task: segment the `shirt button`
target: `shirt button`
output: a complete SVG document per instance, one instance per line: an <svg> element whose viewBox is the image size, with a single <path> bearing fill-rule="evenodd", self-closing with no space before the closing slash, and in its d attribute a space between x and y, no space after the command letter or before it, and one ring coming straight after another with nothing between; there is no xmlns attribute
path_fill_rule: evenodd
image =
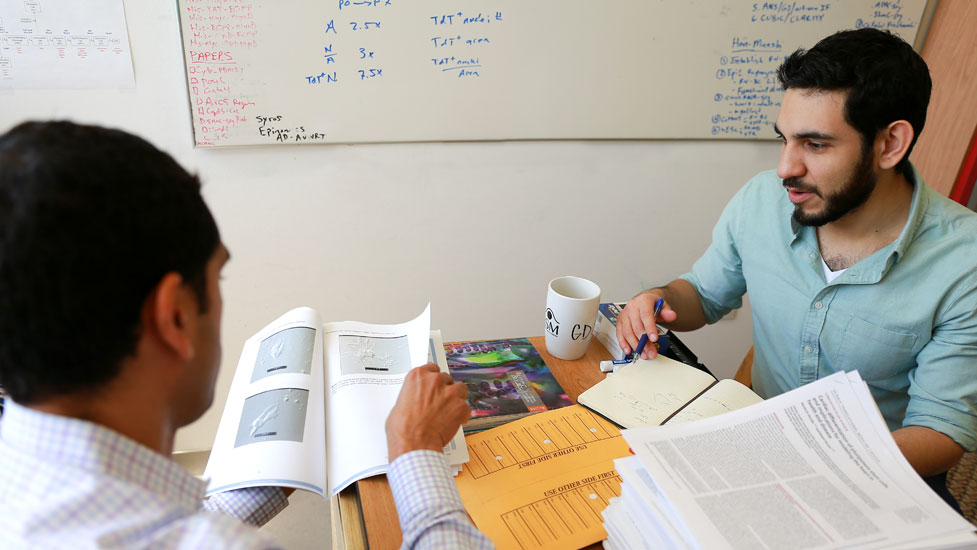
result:
<svg viewBox="0 0 977 550"><path fill-rule="evenodd" d="M816 309L820 309L823 307L823 303L819 301L815 303L814 306Z"/></svg>
<svg viewBox="0 0 977 550"><path fill-rule="evenodd" d="M811 346L807 346L805 349L805 351L806 353L810 354L813 352L813 348Z"/></svg>

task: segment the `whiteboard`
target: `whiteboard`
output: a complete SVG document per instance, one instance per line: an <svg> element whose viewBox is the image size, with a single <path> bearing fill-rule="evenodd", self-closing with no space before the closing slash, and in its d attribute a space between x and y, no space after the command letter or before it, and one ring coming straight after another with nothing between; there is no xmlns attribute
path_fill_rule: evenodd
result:
<svg viewBox="0 0 977 550"><path fill-rule="evenodd" d="M280 144L524 139L773 138L771 127L782 95L774 72L784 56L837 30L869 26L889 29L913 43L923 18L926 0L785 0L767 2L695 0L469 0L178 0L187 82L196 147Z"/></svg>

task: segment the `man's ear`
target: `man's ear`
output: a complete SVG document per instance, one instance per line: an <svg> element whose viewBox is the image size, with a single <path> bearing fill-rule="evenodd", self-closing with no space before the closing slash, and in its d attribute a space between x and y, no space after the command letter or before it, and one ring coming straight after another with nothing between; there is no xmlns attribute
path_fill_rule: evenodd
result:
<svg viewBox="0 0 977 550"><path fill-rule="evenodd" d="M150 317L155 326L162 344L170 349L181 359L188 360L194 356L193 340L189 325L192 321L192 315L196 310L196 303L190 290L183 283L183 279L178 273L170 272L161 279L154 292L149 299Z"/></svg>
<svg viewBox="0 0 977 550"><path fill-rule="evenodd" d="M904 120L899 120L889 124L887 127L880 132L881 150L879 161L879 167L882 169L890 169L897 165L905 156L911 144L915 134L914 130L910 123Z"/></svg>

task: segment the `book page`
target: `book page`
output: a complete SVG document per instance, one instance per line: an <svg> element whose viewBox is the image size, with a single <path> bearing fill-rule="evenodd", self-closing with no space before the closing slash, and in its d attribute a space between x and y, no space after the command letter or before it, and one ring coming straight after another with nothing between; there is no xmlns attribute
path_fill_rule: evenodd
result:
<svg viewBox="0 0 977 550"><path fill-rule="evenodd" d="M448 464L452 466L454 475L460 473L462 469L461 465L469 461L469 455L467 446L465 443L463 428L460 426L455 435L443 449ZM428 362L437 364L441 372L449 373L449 368L446 357L444 345L440 330L431 330L430 335L428 349Z"/></svg>
<svg viewBox="0 0 977 550"><path fill-rule="evenodd" d="M327 466L329 493L335 494L357 480L386 472L388 466L385 421L397 398L406 375L413 368L427 363L429 352L430 326L430 305L413 321L395 325L376 325L358 322L327 323L323 328L326 381L326 436L329 459Z"/></svg>
<svg viewBox="0 0 977 550"><path fill-rule="evenodd" d="M579 395L577 402L592 409L625 428L659 425L674 412L716 381L712 376L695 368L659 355L654 360L639 359L635 364L626 365Z"/></svg>
<svg viewBox="0 0 977 550"><path fill-rule="evenodd" d="M717 415L748 406L763 401L763 399L746 386L732 379L724 379L715 384L665 422L670 425L693 421Z"/></svg>
<svg viewBox="0 0 977 550"><path fill-rule="evenodd" d="M209 479L207 494L240 488L267 485L300 488L323 494L326 488L325 415L323 388L323 350L319 316L313 309L299 308L288 312L265 327L246 341L235 373L210 456L204 474Z"/></svg>
<svg viewBox="0 0 977 550"><path fill-rule="evenodd" d="M909 467L877 411L868 390L855 373L838 373L747 408L684 425L624 430L623 435L699 547L712 549L756 547L787 548L871 548L973 531L973 526L949 508Z"/></svg>

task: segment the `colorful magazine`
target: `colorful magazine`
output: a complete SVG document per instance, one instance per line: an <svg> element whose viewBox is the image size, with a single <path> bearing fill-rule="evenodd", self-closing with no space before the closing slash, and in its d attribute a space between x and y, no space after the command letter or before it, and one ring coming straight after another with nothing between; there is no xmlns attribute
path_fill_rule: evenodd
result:
<svg viewBox="0 0 977 550"><path fill-rule="evenodd" d="M449 370L455 381L465 383L468 388L468 402L472 409L471 419L464 427L465 434L488 429L531 414L570 405L572 402L552 374L533 345L525 338L448 343L444 344Z"/></svg>

